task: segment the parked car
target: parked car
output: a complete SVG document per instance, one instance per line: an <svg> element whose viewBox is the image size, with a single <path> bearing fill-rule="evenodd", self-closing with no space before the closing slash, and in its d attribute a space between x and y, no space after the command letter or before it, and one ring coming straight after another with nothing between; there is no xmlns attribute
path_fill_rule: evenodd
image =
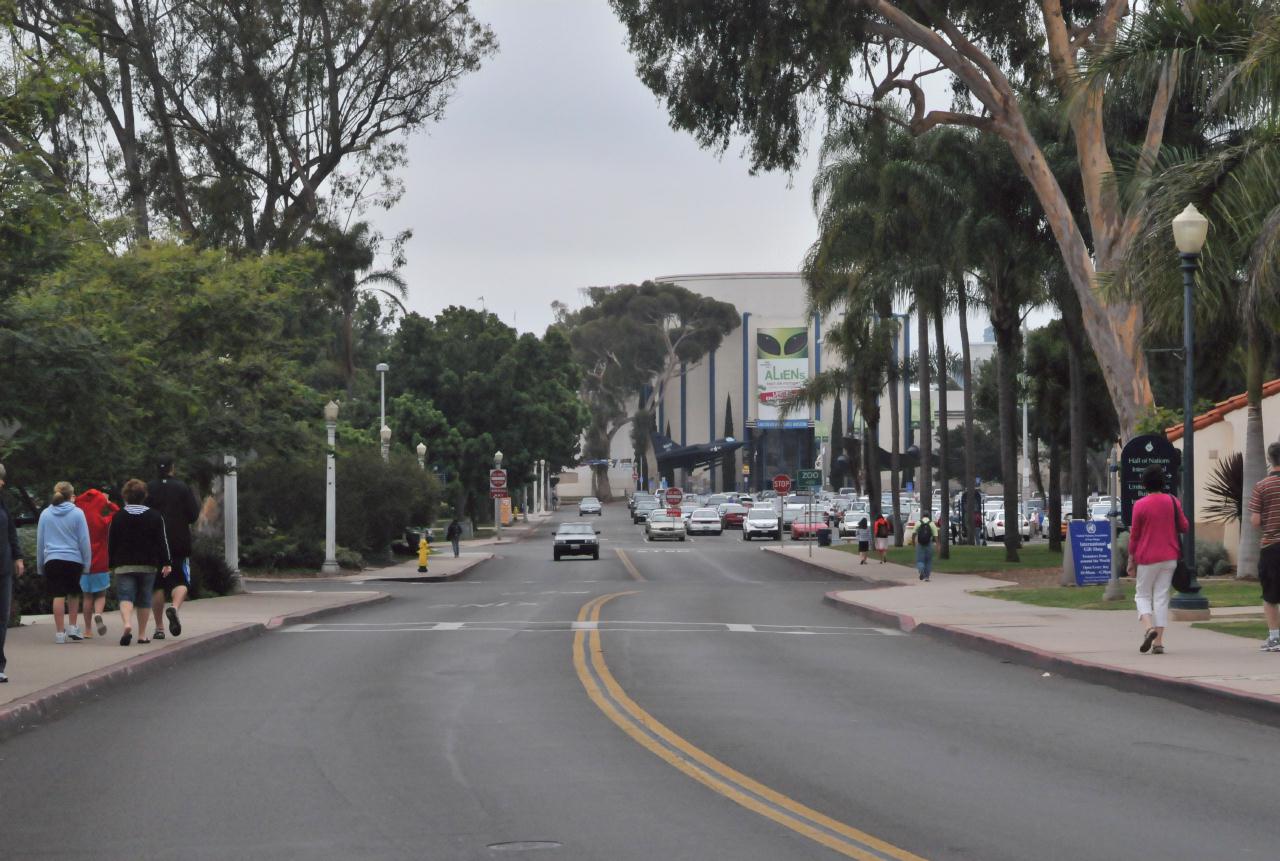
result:
<svg viewBox="0 0 1280 861"><path fill-rule="evenodd" d="M779 516L769 505L759 505L750 510L743 521L742 528L744 540L750 540L755 537L760 536L781 540L781 529Z"/></svg>
<svg viewBox="0 0 1280 861"><path fill-rule="evenodd" d="M703 507L694 510L686 521L686 528L689 535L700 534L706 534L721 535L724 527L720 517L716 509Z"/></svg>
<svg viewBox="0 0 1280 861"><path fill-rule="evenodd" d="M988 535L993 539L1003 539L1005 535L1006 525L1005 512L1002 510L996 512L994 517L988 522ZM1030 522L1027 518L1019 517L1020 525L1019 533L1024 540L1030 540L1031 534Z"/></svg>
<svg viewBox="0 0 1280 861"><path fill-rule="evenodd" d="M870 528L872 521L868 514L858 509L849 509L844 514L839 522L838 532L841 537L855 537L858 529L858 524L862 519L866 518L868 528Z"/></svg>
<svg viewBox="0 0 1280 861"><path fill-rule="evenodd" d="M645 532L648 541L665 540L672 540L685 541L687 536L685 525L682 518L669 515L664 511L656 510L646 519Z"/></svg>
<svg viewBox="0 0 1280 861"><path fill-rule="evenodd" d="M578 508L579 516L593 514L598 516L602 516L602 505L598 498L594 497L585 497L580 500Z"/></svg>
<svg viewBox="0 0 1280 861"><path fill-rule="evenodd" d="M722 506L720 510L721 518L725 529L741 529L745 518L748 512L747 508L741 505L734 503L726 506Z"/></svg>
<svg viewBox="0 0 1280 861"><path fill-rule="evenodd" d="M818 529L825 529L829 528L825 518L820 512L802 514L794 520L791 526L791 537L793 541L817 539Z"/></svg>
<svg viewBox="0 0 1280 861"><path fill-rule="evenodd" d="M563 556L588 555L595 559L599 559L599 547L598 532L591 524L583 522L566 522L560 524L554 535L553 558L558 562Z"/></svg>
<svg viewBox="0 0 1280 861"><path fill-rule="evenodd" d="M1094 503L1090 508L1089 520L1100 521L1105 522L1109 520L1109 516L1112 509L1112 501Z"/></svg>

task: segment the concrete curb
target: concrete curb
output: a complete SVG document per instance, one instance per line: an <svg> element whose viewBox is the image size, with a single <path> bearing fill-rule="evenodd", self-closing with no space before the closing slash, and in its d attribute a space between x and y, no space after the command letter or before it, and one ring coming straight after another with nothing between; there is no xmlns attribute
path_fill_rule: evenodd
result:
<svg viewBox="0 0 1280 861"><path fill-rule="evenodd" d="M177 641L165 649L137 656L112 665L85 673L0 706L0 742L57 717L72 706L88 701L107 691L150 676L185 661L210 655L219 650L244 642L283 625L302 623L318 618L392 600L390 595L381 593L354 601L340 602L301 612L274 617L266 623L256 622L244 623L219 631Z"/></svg>
<svg viewBox="0 0 1280 861"><path fill-rule="evenodd" d="M428 574L421 576L399 577L373 577L365 578L364 582L369 583L373 582L386 583L429 583L452 582L465 578L476 568L496 558L494 554L490 554L484 558L472 560L461 569L451 574L440 576L432 576Z"/></svg>
<svg viewBox="0 0 1280 861"><path fill-rule="evenodd" d="M835 591L824 594L825 603L884 625L895 627L905 632L923 634L932 638L1026 666L1082 681L1106 686L1124 692L1159 697L1202 710L1234 716L1273 726L1280 726L1280 698L1243 692L1210 683L1150 675L1055 653L955 626L933 623L919 623L911 616L843 599Z"/></svg>

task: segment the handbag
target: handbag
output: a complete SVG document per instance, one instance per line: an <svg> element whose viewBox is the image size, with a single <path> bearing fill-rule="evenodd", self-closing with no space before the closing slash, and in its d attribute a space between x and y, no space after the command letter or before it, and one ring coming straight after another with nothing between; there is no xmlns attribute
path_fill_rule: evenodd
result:
<svg viewBox="0 0 1280 861"><path fill-rule="evenodd" d="M1186 563L1181 552L1176 561L1172 579L1172 588L1179 593L1188 593L1192 591L1191 584L1192 576L1190 567ZM1178 502L1174 497L1170 496L1172 506L1171 512L1174 522L1175 534L1179 534L1178 523Z"/></svg>

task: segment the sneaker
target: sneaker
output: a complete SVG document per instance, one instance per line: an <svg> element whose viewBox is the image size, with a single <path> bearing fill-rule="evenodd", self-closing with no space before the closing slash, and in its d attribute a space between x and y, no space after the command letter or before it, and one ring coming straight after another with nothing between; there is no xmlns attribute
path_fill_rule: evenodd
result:
<svg viewBox="0 0 1280 861"><path fill-rule="evenodd" d="M83 641L84 637L77 625L68 625L66 629L66 637L72 641Z"/></svg>
<svg viewBox="0 0 1280 861"><path fill-rule="evenodd" d="M3 672L0 672L0 683L7 683L8 681L7 675Z"/></svg>
<svg viewBox="0 0 1280 861"><path fill-rule="evenodd" d="M67 632L55 632L55 644L65 644L67 641Z"/></svg>
<svg viewBox="0 0 1280 861"><path fill-rule="evenodd" d="M1260 647L1260 651L1267 652L1280 652L1280 638L1268 638Z"/></svg>

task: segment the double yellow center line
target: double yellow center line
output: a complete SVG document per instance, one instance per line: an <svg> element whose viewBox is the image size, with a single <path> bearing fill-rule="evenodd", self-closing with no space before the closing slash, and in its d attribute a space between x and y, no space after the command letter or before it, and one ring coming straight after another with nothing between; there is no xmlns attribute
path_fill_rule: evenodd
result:
<svg viewBox="0 0 1280 861"><path fill-rule="evenodd" d="M748 809L848 857L868 861L925 861L920 857L829 817L769 788L723 763L675 733L641 708L621 687L604 660L600 632L596 629L603 606L613 599L637 592L619 592L594 598L579 610L578 623L589 623L574 633L573 662L578 676L592 702L631 738L664 761L705 786Z"/></svg>

